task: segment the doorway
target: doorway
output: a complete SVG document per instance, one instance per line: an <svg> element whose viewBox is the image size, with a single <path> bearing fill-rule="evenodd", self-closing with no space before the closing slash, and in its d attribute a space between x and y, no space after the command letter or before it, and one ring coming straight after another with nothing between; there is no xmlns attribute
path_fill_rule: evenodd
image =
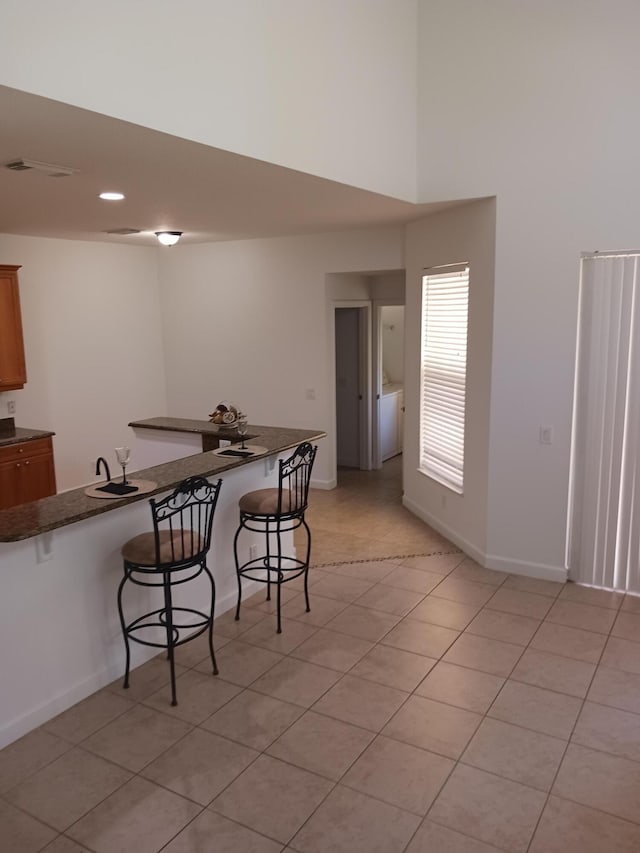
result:
<svg viewBox="0 0 640 853"><path fill-rule="evenodd" d="M369 350L369 306L335 307L335 376L336 398L336 457L338 467L370 469L370 420L367 415L370 396L370 384L368 380Z"/></svg>

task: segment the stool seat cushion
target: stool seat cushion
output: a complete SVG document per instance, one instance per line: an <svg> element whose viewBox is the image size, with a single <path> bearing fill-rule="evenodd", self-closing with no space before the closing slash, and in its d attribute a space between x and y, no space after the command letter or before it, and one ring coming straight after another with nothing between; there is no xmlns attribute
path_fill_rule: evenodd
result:
<svg viewBox="0 0 640 853"><path fill-rule="evenodd" d="M160 555L160 564L168 564L174 562L181 562L197 555L202 549L204 545L202 538L189 529L179 529L174 531L164 530L159 531ZM155 538L153 532L146 532L136 536L126 542L121 551L123 559L130 563L142 566L156 566L156 555Z"/></svg>
<svg viewBox="0 0 640 853"><path fill-rule="evenodd" d="M242 512L257 515L276 515L278 510L278 496L279 492L278 488L266 488L247 493L240 498L239 503L239 507ZM287 513L298 509L293 505L288 492L283 492L281 512Z"/></svg>

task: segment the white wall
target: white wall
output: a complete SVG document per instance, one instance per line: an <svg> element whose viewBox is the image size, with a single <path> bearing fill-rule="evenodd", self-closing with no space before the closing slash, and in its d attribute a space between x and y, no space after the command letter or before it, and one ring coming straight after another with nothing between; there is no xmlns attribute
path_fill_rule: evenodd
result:
<svg viewBox="0 0 640 853"><path fill-rule="evenodd" d="M368 189L408 199L415 198L416 136L416 75L415 0L184 0L178 5L168 0L113 0L107 4L93 0L3 0L2 11L3 31L7 34L0 57L0 83L196 141Z"/></svg>
<svg viewBox="0 0 640 853"><path fill-rule="evenodd" d="M133 435L127 425L130 420L164 414L166 409L165 381L155 249L122 247L104 244L0 235L0 256L4 263L21 264L19 279L28 379L25 389L0 394L0 416L6 415L6 400L14 399L17 407L15 418L17 426L55 431L54 448L58 491L91 481L89 461L103 455L115 465L113 447L132 442Z"/></svg>
<svg viewBox="0 0 640 853"><path fill-rule="evenodd" d="M640 70L637 34L640 24L640 5L634 0L541 0L535 3L515 3L510 0L421 0L419 5L418 196L420 200L497 194L495 307L492 382L489 506L487 552L493 566L563 575L573 376L580 252L584 250L639 248L640 198L637 168L640 115L634 107ZM542 446L538 439L540 425L554 426L554 445ZM454 43L456 63L449 62Z"/></svg>
<svg viewBox="0 0 640 853"><path fill-rule="evenodd" d="M405 378L405 439L403 464L405 504L463 548L468 553L483 562L487 545L487 497L489 485L489 428L491 389L491 357L493 304L495 205L493 200L486 200L439 214L410 224L407 229L406 251ZM469 261L470 271L464 483L464 493L460 496L419 472L419 430L422 272L425 267Z"/></svg>
<svg viewBox="0 0 640 853"><path fill-rule="evenodd" d="M381 306L382 328L382 366L390 382L403 382L404 378L404 306Z"/></svg>
<svg viewBox="0 0 640 853"><path fill-rule="evenodd" d="M160 255L159 267L166 362L169 415L205 418L219 400L228 399L242 406L252 423L325 429L331 435L321 443L313 479L329 484L335 473L335 426L333 301L339 294L338 277L325 275L403 267L404 229L393 228L267 240L252 240L191 246L178 246ZM353 297L352 283L359 287L359 277L344 279L348 299ZM315 390L315 400L305 399L308 388Z"/></svg>

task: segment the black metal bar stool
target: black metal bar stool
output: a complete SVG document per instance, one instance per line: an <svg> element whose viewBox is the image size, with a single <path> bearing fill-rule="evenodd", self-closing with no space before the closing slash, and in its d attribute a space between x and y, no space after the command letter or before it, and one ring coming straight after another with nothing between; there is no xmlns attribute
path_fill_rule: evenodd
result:
<svg viewBox="0 0 640 853"><path fill-rule="evenodd" d="M240 524L234 538L234 552L238 585L238 598L235 619L239 621L242 591L242 578L267 583L267 600L271 600L271 584L277 584L277 632L281 634L281 585L304 574L304 586L306 610L310 611L308 591L308 573L311 543L311 534L305 519L311 473L317 449L308 443L302 443L288 459L279 461L279 478L278 487L257 490L244 494L239 500ZM238 542L242 530L263 533L264 554L239 565ZM282 534L303 526L307 536L306 549L304 559L284 554L282 546Z"/></svg>
<svg viewBox="0 0 640 853"><path fill-rule="evenodd" d="M126 542L121 551L124 562L124 575L118 587L118 607L126 651L125 689L129 687L130 658L130 640L144 645L167 649L171 678L172 705L177 706L174 649L208 631L209 647L214 674L218 673L213 644L213 621L215 602L215 585L213 577L206 564L207 555L211 544L213 518L222 480L214 484L201 477L193 477L184 481L167 497L159 501L150 499L154 531L139 534ZM157 587L162 589L163 605L128 622L125 619L122 600L125 586L129 583L144 587ZM173 605L173 588L194 580L203 574L208 577L211 590L210 607L201 610ZM184 636L180 633L191 632Z"/></svg>

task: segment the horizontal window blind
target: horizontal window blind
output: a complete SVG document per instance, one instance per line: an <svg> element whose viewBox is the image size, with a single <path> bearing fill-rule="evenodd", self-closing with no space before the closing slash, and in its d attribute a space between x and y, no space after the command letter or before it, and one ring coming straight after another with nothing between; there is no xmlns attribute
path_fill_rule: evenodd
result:
<svg viewBox="0 0 640 853"><path fill-rule="evenodd" d="M420 471L459 493L463 491L468 313L469 269L465 264L428 270L423 276L422 293L422 325L420 443Z"/></svg>

